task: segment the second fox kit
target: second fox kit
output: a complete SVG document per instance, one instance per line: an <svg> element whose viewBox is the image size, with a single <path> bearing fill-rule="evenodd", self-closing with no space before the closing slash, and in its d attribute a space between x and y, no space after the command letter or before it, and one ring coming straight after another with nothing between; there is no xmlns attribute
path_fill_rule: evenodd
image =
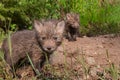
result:
<svg viewBox="0 0 120 80"><path fill-rule="evenodd" d="M35 30L27 30L19 31L11 35L11 40L12 54L10 55L8 43L8 41L6 38L3 43L2 48L4 52L6 62L11 66L16 64L20 59L23 59L28 56L25 54L28 53L32 61L35 68L36 69L40 71L41 67L42 67L42 63L46 60L44 60L45 58L45 54L43 53L46 53L49 58L49 55L55 51L57 47L61 44L63 36L64 29L65 27L65 23L64 21L50 20L42 22L41 22L37 20L34 21L34 26Z"/></svg>
<svg viewBox="0 0 120 80"><path fill-rule="evenodd" d="M67 38L71 41L76 41L76 36L79 36L79 30L80 24L79 23L80 19L79 21L79 15L75 13L67 13L66 16L66 21L65 19L66 23L66 34Z"/></svg>

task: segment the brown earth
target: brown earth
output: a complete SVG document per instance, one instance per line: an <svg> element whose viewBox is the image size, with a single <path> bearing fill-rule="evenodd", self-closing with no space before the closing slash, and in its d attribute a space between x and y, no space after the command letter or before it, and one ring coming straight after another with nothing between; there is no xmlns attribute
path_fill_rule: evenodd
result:
<svg viewBox="0 0 120 80"><path fill-rule="evenodd" d="M85 55L85 57L88 61L88 65L89 64L93 65L91 64L93 63L97 65L107 65L108 63L107 58L107 54L108 52L108 56L111 61L112 62L118 65L119 65L120 61L120 37L116 37L115 35L105 35L103 36L93 37L89 37L77 38L77 41L71 42L67 40L64 40L63 45L58 48L57 53L55 53L51 56L53 56L52 60L52 64L55 64L64 62L63 55L64 57L63 53L65 53L67 57L74 56ZM93 62L89 61L89 59L91 60L95 60Z"/></svg>
<svg viewBox="0 0 120 80"><path fill-rule="evenodd" d="M71 42L67 41L69 40L64 40L63 44L62 46L58 48L57 53L55 53L52 55L51 64L55 65L56 64L63 64L65 63L65 59L67 59L66 62L71 65L71 66L73 69L77 69L79 71L78 69L82 68L81 67L80 65L84 66L82 67L87 66L89 70L90 67L90 74L92 77L96 77L97 72L101 72L102 71L106 68L110 67L111 64L116 64L114 65L118 68L120 68L120 36L117 35L117 36L113 34L109 35L103 35L95 37L89 37L77 38L77 41ZM85 60L86 65L83 65L82 62L85 62L82 60L82 56ZM108 80L110 76L106 75L106 76ZM88 79L93 80L93 78L89 78L88 76ZM65 56L66 54L66 58ZM80 63L78 63L79 61ZM96 80L96 78L94 79ZM75 80L77 80L76 78ZM83 77L82 78L83 80Z"/></svg>
<svg viewBox="0 0 120 80"><path fill-rule="evenodd" d="M65 65L64 67L63 64L67 64L67 71L71 71L73 73L72 71L74 71L78 73L77 76L77 78L70 73L72 76L68 75L70 76L72 80L84 80L86 78L90 80L96 80L97 74L97 72L102 72L106 67L110 67L110 64L114 63L119 69L120 65L120 37L112 34L113 35L105 35L94 37L85 37L85 36L81 38L77 38L77 41L75 41L71 42L65 39L64 38L63 44L59 47L55 53L51 55L50 62L51 65L55 66L59 66L59 70L62 72L58 72L62 75L66 74L64 72ZM29 74L27 72L25 75L25 71L29 72L27 71L25 67L24 69L17 70L19 71L17 72L23 75L24 76ZM90 69L89 73L91 74L85 78L84 72L85 73L83 68ZM107 75L109 79L110 76ZM33 76L32 73L31 75Z"/></svg>

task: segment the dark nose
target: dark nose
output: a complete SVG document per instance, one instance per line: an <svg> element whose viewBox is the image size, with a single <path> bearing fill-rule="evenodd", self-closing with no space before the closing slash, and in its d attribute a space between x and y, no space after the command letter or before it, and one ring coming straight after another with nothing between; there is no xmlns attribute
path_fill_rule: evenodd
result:
<svg viewBox="0 0 120 80"><path fill-rule="evenodd" d="M51 47L47 47L48 50L50 51L52 48Z"/></svg>

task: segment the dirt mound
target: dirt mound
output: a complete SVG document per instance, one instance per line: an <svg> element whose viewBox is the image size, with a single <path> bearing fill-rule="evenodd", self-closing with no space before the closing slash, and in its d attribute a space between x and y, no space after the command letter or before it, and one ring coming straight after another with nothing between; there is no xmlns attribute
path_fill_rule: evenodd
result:
<svg viewBox="0 0 120 80"><path fill-rule="evenodd" d="M98 72L102 72L105 68L110 67L111 64L115 64L118 68L120 64L120 57L119 59L120 53L120 37L113 35L101 35L103 36L93 37L89 37L77 38L77 41L73 42L69 42L68 40L64 40L63 45L60 46L56 52L52 55L50 60L52 65L65 64L65 63L69 64L70 69L75 69L79 72L81 71L78 71L82 68L83 70L83 67L87 66L86 70L87 69L90 69L90 75L94 77L94 78L98 75L96 75ZM84 79L83 76L82 79ZM84 72L83 74L85 74ZM93 78L91 79L93 80ZM109 79L108 77L107 79Z"/></svg>
<svg viewBox="0 0 120 80"><path fill-rule="evenodd" d="M89 63L89 58L91 58L90 61L93 57L94 59L93 63L94 61L94 63L99 65L103 65L107 64L106 60L107 56L107 53L111 61L115 63L115 64L119 64L120 62L120 57L119 59L120 53L120 37L116 37L109 35L105 35L103 36L93 37L89 37L77 38L77 41L71 42L70 42L66 40L64 40L63 45L61 45L58 49L52 56L51 63L54 64L65 62L61 60L64 60L64 57L63 57L66 53L67 58L68 57L72 56L71 57L82 55L85 55L87 60L88 60ZM90 63L91 65L91 62Z"/></svg>

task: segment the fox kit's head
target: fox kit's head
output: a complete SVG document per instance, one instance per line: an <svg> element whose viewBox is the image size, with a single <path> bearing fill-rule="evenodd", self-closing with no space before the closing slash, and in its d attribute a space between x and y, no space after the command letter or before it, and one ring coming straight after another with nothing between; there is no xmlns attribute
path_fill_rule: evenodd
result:
<svg viewBox="0 0 120 80"><path fill-rule="evenodd" d="M37 33L36 32L37 39L40 45L43 50L44 51L48 53L51 53L56 50L56 49L60 44L62 42L64 29L65 27L65 22L63 21L56 21L52 20L40 22L41 21L34 20L34 26Z"/></svg>
<svg viewBox="0 0 120 80"><path fill-rule="evenodd" d="M78 28L80 26L79 23L79 14L73 13L67 13L66 16L66 21L67 25L68 25L74 28Z"/></svg>

